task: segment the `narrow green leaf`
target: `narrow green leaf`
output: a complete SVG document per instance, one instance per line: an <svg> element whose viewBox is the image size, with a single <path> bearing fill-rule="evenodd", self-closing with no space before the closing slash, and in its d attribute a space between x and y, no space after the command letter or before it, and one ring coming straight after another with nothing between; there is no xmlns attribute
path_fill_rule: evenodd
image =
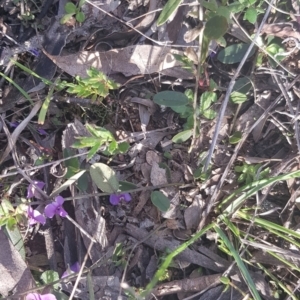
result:
<svg viewBox="0 0 300 300"><path fill-rule="evenodd" d="M188 130L183 131L175 135L172 139L173 142L176 143L182 143L188 140L192 135L192 129L188 129Z"/></svg>
<svg viewBox="0 0 300 300"><path fill-rule="evenodd" d="M162 25L166 22L179 6L182 1L183 0L168 0L168 1L165 5L157 21L157 26L161 26Z"/></svg>
<svg viewBox="0 0 300 300"><path fill-rule="evenodd" d="M87 156L87 160L90 160L97 152L101 146L101 142L99 141L95 143L89 151Z"/></svg>
<svg viewBox="0 0 300 300"><path fill-rule="evenodd" d="M151 194L151 200L154 205L161 211L164 212L168 211L168 210L170 206L170 201L162 192L158 191L153 191Z"/></svg>
<svg viewBox="0 0 300 300"><path fill-rule="evenodd" d="M23 95L26 100L30 101L30 102L33 106L33 102L28 93L21 88L17 83L7 76L1 72L0 71L0 76L1 76L7 80L9 82L15 87L19 90L19 92ZM12 61L15 63L15 62L13 59Z"/></svg>
<svg viewBox="0 0 300 300"><path fill-rule="evenodd" d="M119 187L119 182L116 176L115 171L108 166L102 163L94 163L90 168L90 174L92 179L98 187L100 189L104 192L111 193L115 193L118 191Z"/></svg>
<svg viewBox="0 0 300 300"><path fill-rule="evenodd" d="M223 232L218 226L219 225L215 225L214 228L215 230L218 234L229 250L237 264L237 265L241 272L245 281L251 292L251 293L255 300L261 300L261 298L256 288L252 278L249 272L241 258L239 254L235 249L227 237Z"/></svg>
<svg viewBox="0 0 300 300"><path fill-rule="evenodd" d="M141 296L145 298L156 285L158 281L169 267L173 259L196 241L204 234L213 227L213 224L211 224L199 231L188 241L184 243L183 243L177 248L165 257L162 264L158 270L155 274L155 275L147 286L145 290L141 295Z"/></svg>
<svg viewBox="0 0 300 300"><path fill-rule="evenodd" d="M160 105L163 105L168 107L181 106L185 105L189 103L188 97L184 94L179 92L173 91L165 91L157 93L153 98L153 100L156 104Z"/></svg>

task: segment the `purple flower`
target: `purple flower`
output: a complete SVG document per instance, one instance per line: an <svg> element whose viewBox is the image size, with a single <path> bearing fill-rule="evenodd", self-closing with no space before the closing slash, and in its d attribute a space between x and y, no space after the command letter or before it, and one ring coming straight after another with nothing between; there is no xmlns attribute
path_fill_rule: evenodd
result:
<svg viewBox="0 0 300 300"><path fill-rule="evenodd" d="M112 194L110 195L110 199L109 199L111 204L113 205L117 205L123 200L127 202L131 201L131 199L132 199L130 194L128 193L123 193L121 194Z"/></svg>
<svg viewBox="0 0 300 300"><path fill-rule="evenodd" d="M19 126L20 123L16 121L14 122L9 122L9 124L11 128L15 128Z"/></svg>
<svg viewBox="0 0 300 300"><path fill-rule="evenodd" d="M37 130L40 135L46 135L47 137L48 133L43 129L41 128Z"/></svg>
<svg viewBox="0 0 300 300"><path fill-rule="evenodd" d="M29 225L32 226L37 223L40 223L44 225L46 223L46 219L45 218L38 210L34 210L31 206L28 206L27 212L29 221Z"/></svg>
<svg viewBox="0 0 300 300"><path fill-rule="evenodd" d="M45 186L45 183L41 181L33 181L33 183L29 184L27 191L27 198L31 198L34 197L38 199L43 199L41 194L36 190L36 186L37 187L41 189Z"/></svg>
<svg viewBox="0 0 300 300"><path fill-rule="evenodd" d="M26 296L26 300L57 300L57 298L52 294L46 294L42 295L37 293L31 293Z"/></svg>
<svg viewBox="0 0 300 300"><path fill-rule="evenodd" d="M32 48L28 51L31 53L31 54L37 57L38 57L40 53L38 49Z"/></svg>
<svg viewBox="0 0 300 300"><path fill-rule="evenodd" d="M45 213L46 217L51 218L55 215L58 215L62 217L66 217L68 214L64 209L62 206L62 205L64 202L64 198L60 196L58 196L54 199L56 200L50 204L48 204L45 208L44 215Z"/></svg>
<svg viewBox="0 0 300 300"><path fill-rule="evenodd" d="M63 273L61 278L64 278L72 274L72 273L76 273L80 271L80 264L78 262L74 263L71 267L67 267L69 268Z"/></svg>

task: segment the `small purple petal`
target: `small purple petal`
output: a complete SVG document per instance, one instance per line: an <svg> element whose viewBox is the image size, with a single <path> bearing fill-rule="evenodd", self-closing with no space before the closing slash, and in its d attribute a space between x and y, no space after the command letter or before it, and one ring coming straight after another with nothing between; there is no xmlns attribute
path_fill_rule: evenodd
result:
<svg viewBox="0 0 300 300"><path fill-rule="evenodd" d="M9 124L11 128L15 128L19 126L19 122L9 122Z"/></svg>
<svg viewBox="0 0 300 300"><path fill-rule="evenodd" d="M52 218L55 214L60 216L62 217L66 217L68 214L64 209L62 206L62 205L64 202L64 198L60 196L58 196L54 199L56 200L50 204L48 204L45 208L45 212L44 210L45 215L49 218Z"/></svg>
<svg viewBox="0 0 300 300"><path fill-rule="evenodd" d="M115 194L111 194L110 197L110 199L109 200L112 205L118 205L120 201L120 197L119 196Z"/></svg>
<svg viewBox="0 0 300 300"><path fill-rule="evenodd" d="M41 296L37 293L31 293L26 296L26 300L41 300Z"/></svg>
<svg viewBox="0 0 300 300"><path fill-rule="evenodd" d="M48 204L45 208L44 212L45 216L49 218L53 218L53 217L55 214L57 208L56 205L55 206L52 202L51 204Z"/></svg>
<svg viewBox="0 0 300 300"><path fill-rule="evenodd" d="M57 206L61 206L64 202L64 198L61 196L57 196L55 199L55 202L59 205Z"/></svg>
<svg viewBox="0 0 300 300"><path fill-rule="evenodd" d="M56 213L57 214L62 217L65 217L69 214L64 210L65 209L61 206L57 208Z"/></svg>
<svg viewBox="0 0 300 300"><path fill-rule="evenodd" d="M31 198L34 197L40 199L42 199L42 197L38 191L36 190L36 186L42 190L45 185L45 183L41 181L33 181L33 183L29 184L27 191L27 198Z"/></svg>
<svg viewBox="0 0 300 300"><path fill-rule="evenodd" d="M124 193L126 194L122 194L122 195L124 199L124 201L128 202L132 200L130 199L132 199L130 194L128 193Z"/></svg>
<svg viewBox="0 0 300 300"><path fill-rule="evenodd" d="M42 295L37 293L31 293L26 296L26 300L57 300L57 298L52 294L46 294Z"/></svg>
<svg viewBox="0 0 300 300"><path fill-rule="evenodd" d="M80 271L80 264L77 262L75 263L69 268L64 272L61 278L64 278L68 276L73 273L76 273Z"/></svg>
<svg viewBox="0 0 300 300"><path fill-rule="evenodd" d="M40 54L38 50L34 48L30 49L29 52L33 55L37 57L38 55L39 57L39 53Z"/></svg>
<svg viewBox="0 0 300 300"><path fill-rule="evenodd" d="M37 223L40 223L44 225L46 222L46 220L44 216L37 210L32 209L32 208L30 205L27 210L27 212L29 220L29 225L31 226Z"/></svg>
<svg viewBox="0 0 300 300"><path fill-rule="evenodd" d="M81 269L79 262L75 262L70 268L73 272L77 272L76 273L80 271L80 267Z"/></svg>
<svg viewBox="0 0 300 300"><path fill-rule="evenodd" d="M40 128L41 129L38 129L39 134L42 135L48 135L48 134L44 129Z"/></svg>

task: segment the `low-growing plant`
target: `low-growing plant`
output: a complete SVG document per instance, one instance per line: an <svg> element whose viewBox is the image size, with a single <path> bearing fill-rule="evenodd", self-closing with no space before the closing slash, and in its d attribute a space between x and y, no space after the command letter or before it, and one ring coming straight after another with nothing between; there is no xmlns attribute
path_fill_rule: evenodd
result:
<svg viewBox="0 0 300 300"><path fill-rule="evenodd" d="M75 15L75 17L76 21L80 23L84 22L85 18L85 16L83 12L81 10L82 5L84 4L85 0L80 0L78 4L76 5L72 2L67 2L65 5L65 9L66 13L61 19L61 24L65 24L67 22Z"/></svg>
<svg viewBox="0 0 300 300"><path fill-rule="evenodd" d="M86 129L90 132L91 136L87 137L77 137L78 141L71 146L74 148L91 148L88 154L87 158L90 159L94 155L100 150L104 154L109 156L114 155L121 153L125 153L129 147L129 143L125 142L118 143L111 132L105 128L94 125L86 124Z"/></svg>
<svg viewBox="0 0 300 300"><path fill-rule="evenodd" d="M154 97L153 100L156 104L164 106L169 107L175 112L179 114L179 118L186 119L186 121L183 125L184 130L173 137L173 142L178 143L184 142L188 140L192 135L192 131L194 123L194 116L193 101L194 95L192 90L188 89L183 93L172 91L165 91L157 93ZM213 91L217 86L213 80L211 80L209 90L202 93L200 100L199 105L196 112L197 116L201 116L210 119L214 119L217 114L211 107L213 103L217 102L217 94Z"/></svg>
<svg viewBox="0 0 300 300"><path fill-rule="evenodd" d="M262 169L259 173L259 169L262 167L261 164L249 164L245 163L240 166L235 166L234 171L240 174L237 180L240 183L244 183L248 184L256 180L267 178L268 175L270 171L270 169L268 168Z"/></svg>
<svg viewBox="0 0 300 300"><path fill-rule="evenodd" d="M72 94L76 94L79 97L87 98L91 97L91 100L95 102L98 97L104 98L109 94L109 90L117 89L120 86L112 80L108 78L105 74L98 70L92 67L87 72L88 78L82 78L79 76L75 76L76 83L72 83L62 82L62 86L68 88L67 91Z"/></svg>

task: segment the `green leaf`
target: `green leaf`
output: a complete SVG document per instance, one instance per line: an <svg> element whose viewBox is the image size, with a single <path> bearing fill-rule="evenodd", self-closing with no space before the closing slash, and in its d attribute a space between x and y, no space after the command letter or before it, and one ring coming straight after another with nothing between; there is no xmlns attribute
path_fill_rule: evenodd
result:
<svg viewBox="0 0 300 300"><path fill-rule="evenodd" d="M114 140L114 137L112 133L108 130L106 128L94 125L86 124L86 128L93 136L98 137L104 139L108 141L110 141Z"/></svg>
<svg viewBox="0 0 300 300"><path fill-rule="evenodd" d="M208 20L205 25L204 31L204 35L208 38L212 40L214 40L218 39L224 35L227 32L228 28L228 24L227 20L224 16L218 15L216 15Z"/></svg>
<svg viewBox="0 0 300 300"><path fill-rule="evenodd" d="M117 141L113 140L115 141L113 141L109 144L108 149L109 153L113 154L117 151L115 150L118 150L118 145Z"/></svg>
<svg viewBox="0 0 300 300"><path fill-rule="evenodd" d="M120 181L119 184L119 191L126 191L134 189L137 189L138 187L132 183L125 181Z"/></svg>
<svg viewBox="0 0 300 300"><path fill-rule="evenodd" d="M67 14L75 14L77 10L77 8L75 4L71 2L67 2L65 6L65 10Z"/></svg>
<svg viewBox="0 0 300 300"><path fill-rule="evenodd" d="M58 273L52 270L48 270L44 272L43 272L41 276L42 277L40 277L44 284L50 285L52 282L57 281L60 279ZM59 285L61 284L57 283L52 286L56 289L57 289L61 286Z"/></svg>
<svg viewBox="0 0 300 300"><path fill-rule="evenodd" d="M77 157L74 157L67 160L65 160L64 164L67 168L67 172L65 176L65 178L70 178L74 175L79 171L79 161ZM75 150L66 148L63 151L63 157L66 158L73 156L74 156L75 152Z"/></svg>
<svg viewBox="0 0 300 300"><path fill-rule="evenodd" d="M85 0L80 0L78 5L79 7L83 6L83 4L87 1Z"/></svg>
<svg viewBox="0 0 300 300"><path fill-rule="evenodd" d="M242 136L242 132L238 131L236 132L231 136L230 135L229 142L231 144L236 144L241 140Z"/></svg>
<svg viewBox="0 0 300 300"><path fill-rule="evenodd" d="M231 14L230 10L226 7L225 6L221 6L217 8L216 14L224 17L225 17L229 25L230 21L230 14Z"/></svg>
<svg viewBox="0 0 300 300"><path fill-rule="evenodd" d="M86 192L88 187L89 181L89 177L87 172L85 172L78 180L76 185L78 189L82 192Z"/></svg>
<svg viewBox="0 0 300 300"><path fill-rule="evenodd" d="M157 93L153 98L153 100L156 104L160 105L163 105L168 107L181 106L185 105L189 103L188 97L184 94L180 92L170 91L165 91Z"/></svg>
<svg viewBox="0 0 300 300"><path fill-rule="evenodd" d="M101 142L99 140L98 143L97 141L89 151L87 156L87 160L90 160L97 152L101 146Z"/></svg>
<svg viewBox="0 0 300 300"><path fill-rule="evenodd" d="M208 109L204 111L203 110L202 114L204 117L211 120L215 118L217 114L214 110L210 109Z"/></svg>
<svg viewBox="0 0 300 300"><path fill-rule="evenodd" d="M256 287L250 274L239 254L235 249L232 244L224 233L218 226L219 225L214 225L215 230L218 234L221 239L227 247L232 255L244 279L251 292L252 296L257 300L261 300L261 298L259 294L256 289Z"/></svg>
<svg viewBox="0 0 300 300"><path fill-rule="evenodd" d="M172 139L173 142L176 143L182 143L188 140L192 135L192 129L188 129L188 130L183 131L175 135Z"/></svg>
<svg viewBox="0 0 300 300"><path fill-rule="evenodd" d="M52 197L52 198L58 195L64 190L66 189L73 184L77 182L80 177L86 172L86 170L82 170L78 172L66 181L55 190L51 193L50 197Z"/></svg>
<svg viewBox="0 0 300 300"><path fill-rule="evenodd" d="M165 5L157 21L157 26L160 26L164 24L170 17L175 11L178 7L182 1L183 0L168 0L168 1Z"/></svg>
<svg viewBox="0 0 300 300"><path fill-rule="evenodd" d="M218 6L216 1L214 0L207 2L209 1L200 0L201 5L205 8L214 12L217 10Z"/></svg>
<svg viewBox="0 0 300 300"><path fill-rule="evenodd" d="M212 105L211 104L217 101L217 97L216 93L212 92L205 92L201 95L200 102L200 113L202 113L208 108Z"/></svg>
<svg viewBox="0 0 300 300"><path fill-rule="evenodd" d="M15 229L17 223L15 218L11 216L9 216L7 220L6 225L9 230L14 230L14 227Z"/></svg>
<svg viewBox="0 0 300 300"><path fill-rule="evenodd" d="M60 21L60 24L64 24L68 22L72 17L74 14L73 13L71 14L67 14L62 17Z"/></svg>
<svg viewBox="0 0 300 300"><path fill-rule="evenodd" d="M253 7L249 7L246 11L244 17L244 19L248 21L253 24L256 22L257 18L257 12L255 8Z"/></svg>
<svg viewBox="0 0 300 300"><path fill-rule="evenodd" d="M75 148L80 148L93 147L100 142L101 144L105 142L104 140L96 137L79 137L78 140L78 142L76 142L70 147Z"/></svg>
<svg viewBox="0 0 300 300"><path fill-rule="evenodd" d="M237 91L244 94L248 93L252 86L250 79L247 77L241 77L243 78L239 78L234 85L232 91Z"/></svg>
<svg viewBox="0 0 300 300"><path fill-rule="evenodd" d="M4 212L4 214L8 214L10 210L12 213L14 210L14 208L9 200L5 199L2 199L1 204L1 206Z"/></svg>
<svg viewBox="0 0 300 300"><path fill-rule="evenodd" d="M151 194L151 200L154 205L161 211L164 212L168 211L168 210L170 206L170 201L162 192L158 191L153 191Z"/></svg>
<svg viewBox="0 0 300 300"><path fill-rule="evenodd" d="M129 143L125 142L122 142L118 144L118 149L121 154L122 152L122 154L127 152L130 146Z"/></svg>
<svg viewBox="0 0 300 300"><path fill-rule="evenodd" d="M236 44L229 46L224 49L222 49L219 53L217 57L219 61L225 64L232 64L240 62L243 58L249 47L249 44L239 43L241 44ZM248 57L249 58L255 53L256 49L257 48L253 47Z"/></svg>
<svg viewBox="0 0 300 300"><path fill-rule="evenodd" d="M25 261L25 252L24 243L20 232L17 226L16 225L13 229L9 229L9 228L5 226L4 228L4 232L10 240L13 245L20 254L23 260Z"/></svg>
<svg viewBox="0 0 300 300"><path fill-rule="evenodd" d="M185 105L183 106L174 106L170 108L175 112L179 114L184 115L187 110L187 107L189 107Z"/></svg>
<svg viewBox="0 0 300 300"><path fill-rule="evenodd" d="M234 91L236 92L232 92L230 96L231 101L236 104L241 104L247 101L247 96L245 94L238 92Z"/></svg>
<svg viewBox="0 0 300 300"><path fill-rule="evenodd" d="M228 285L230 284L230 281L228 277L222 276L220 279L220 280L223 284Z"/></svg>
<svg viewBox="0 0 300 300"><path fill-rule="evenodd" d="M82 23L85 21L85 17L84 13L80 11L81 12L76 13L76 18L77 22Z"/></svg>
<svg viewBox="0 0 300 300"><path fill-rule="evenodd" d="M90 168L90 173L91 177L94 182L98 187L100 189L104 192L109 193L115 193L118 191L119 187L119 182L116 176L115 171L108 166L102 163L94 163Z"/></svg>

